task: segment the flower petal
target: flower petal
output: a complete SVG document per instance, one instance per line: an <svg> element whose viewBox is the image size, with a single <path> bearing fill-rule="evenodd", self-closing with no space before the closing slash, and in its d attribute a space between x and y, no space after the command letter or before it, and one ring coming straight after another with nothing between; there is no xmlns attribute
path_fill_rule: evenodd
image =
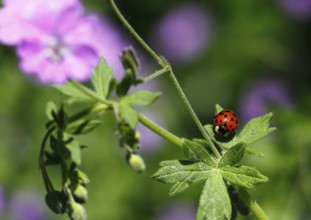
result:
<svg viewBox="0 0 311 220"><path fill-rule="evenodd" d="M48 83L50 83L61 84L66 82L68 78L68 73L65 67L64 68L64 63L60 62L61 63L54 63L47 60L46 60L41 64L42 68L38 74L40 81L47 84Z"/></svg>

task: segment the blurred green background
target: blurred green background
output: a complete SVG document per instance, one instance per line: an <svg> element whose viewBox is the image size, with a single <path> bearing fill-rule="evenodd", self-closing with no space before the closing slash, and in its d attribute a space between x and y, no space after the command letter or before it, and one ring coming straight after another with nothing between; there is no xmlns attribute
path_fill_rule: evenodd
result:
<svg viewBox="0 0 311 220"><path fill-rule="evenodd" d="M268 183L259 186L251 193L272 219L291 220L311 219L311 74L310 70L311 50L311 9L303 17L301 11L296 14L281 6L279 1L262 0L244 1L220 1L216 0L187 2L174 0L145 1L141 0L121 1L116 2L139 34L157 50L170 60L176 75L195 110L203 124L211 123L214 113L214 106L217 102L224 107L236 111L241 119L241 126L253 115L274 111L273 125L279 129L266 138L255 143L253 147L265 154L265 158L248 157L246 163L257 168L270 178ZM144 154L147 170L143 175L133 173L124 160L124 153L119 147L114 133L115 125L112 115L108 114L104 117L105 123L89 135L79 137L80 142L90 147L84 151L82 168L89 176L92 182L88 185L89 200L86 206L90 219L101 219L120 220L127 219L144 220L173 219L186 220L187 214L182 214L183 218L177 216L179 212L188 210L193 219L202 186L196 185L177 197L169 198L168 191L170 186L161 184L150 179L161 160L184 158L180 149L168 142L156 140ZM38 210L44 202L44 187L38 167L39 145L44 134L45 114L45 103L50 100L59 103L64 99L55 89L32 81L19 71L18 64L14 49L1 45L0 50L0 121L0 189L4 197L4 203L0 211L0 219L9 219L13 199L18 193L25 194L29 193L37 198ZM195 34L184 43L184 47L197 41L200 34L206 35L202 44L194 54L182 58L174 57L174 52L165 56L166 46L161 45L161 41L156 39L161 23L171 11L185 4L190 4L201 9L205 12L208 28L205 32ZM159 101L144 111L155 115L156 121L180 137L200 137L198 130L183 105L168 77L162 76L154 81L156 89L164 93ZM88 11L104 15L113 21L125 35L129 36L105 1L83 1ZM141 58L142 74L147 75L159 68L156 64L134 41L134 47ZM44 219L67 219L67 216L56 216L44 207ZM162 34L173 42L179 35ZM58 177L57 169L50 171ZM253 217L239 217L239 219L253 219ZM296 5L301 1L291 1Z"/></svg>

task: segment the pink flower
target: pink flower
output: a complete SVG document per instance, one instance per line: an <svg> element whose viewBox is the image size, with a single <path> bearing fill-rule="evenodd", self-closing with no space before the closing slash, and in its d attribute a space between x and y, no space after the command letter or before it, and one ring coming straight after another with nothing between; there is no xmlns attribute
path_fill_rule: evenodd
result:
<svg viewBox="0 0 311 220"><path fill-rule="evenodd" d="M119 52L125 45L122 40L118 31L114 29L110 23L106 20L101 20L98 16L85 14L83 7L78 0L30 0L26 1L18 0L5 0L4 7L0 12L0 41L5 44L17 46L17 53L20 59L20 67L22 71L28 74L36 74L42 83L63 83L70 79L84 81L89 79L92 71L101 56L104 56L109 64L117 70L118 75L122 69L121 64L118 59Z"/></svg>

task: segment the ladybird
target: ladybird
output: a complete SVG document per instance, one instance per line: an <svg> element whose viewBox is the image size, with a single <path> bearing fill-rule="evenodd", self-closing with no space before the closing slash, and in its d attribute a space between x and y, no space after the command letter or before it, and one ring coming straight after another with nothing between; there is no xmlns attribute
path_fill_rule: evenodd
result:
<svg viewBox="0 0 311 220"><path fill-rule="evenodd" d="M238 126L238 118L236 114L233 111L229 110L223 110L217 114L213 120L213 130L216 135L222 137L227 137L231 134L234 133Z"/></svg>

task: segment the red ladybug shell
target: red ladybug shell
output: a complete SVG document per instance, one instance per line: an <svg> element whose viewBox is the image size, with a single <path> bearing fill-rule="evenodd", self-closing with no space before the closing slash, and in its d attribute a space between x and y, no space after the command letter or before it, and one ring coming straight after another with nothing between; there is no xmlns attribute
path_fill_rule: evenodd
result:
<svg viewBox="0 0 311 220"><path fill-rule="evenodd" d="M238 118L236 114L233 111L229 110L223 110L216 115L213 121L213 130L216 135L227 137L228 135L232 133L237 129L238 125Z"/></svg>

